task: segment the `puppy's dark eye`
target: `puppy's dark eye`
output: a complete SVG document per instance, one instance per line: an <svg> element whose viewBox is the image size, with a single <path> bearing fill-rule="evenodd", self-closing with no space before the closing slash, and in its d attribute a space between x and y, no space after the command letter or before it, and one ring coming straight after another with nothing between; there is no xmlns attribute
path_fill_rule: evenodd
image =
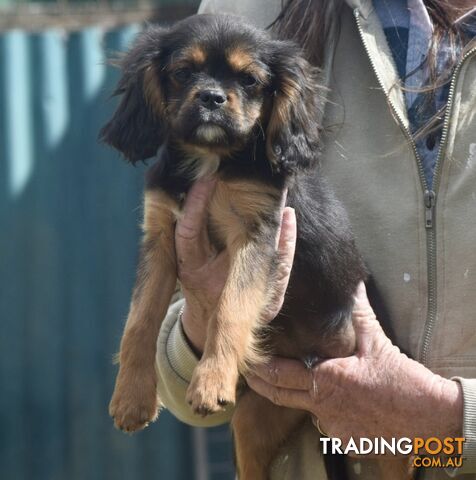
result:
<svg viewBox="0 0 476 480"><path fill-rule="evenodd" d="M183 83L187 81L191 78L192 72L191 68L185 67L175 71L173 75L176 80L181 83Z"/></svg>
<svg viewBox="0 0 476 480"><path fill-rule="evenodd" d="M240 82L243 86L247 87L251 87L257 84L257 78L250 74L243 74L240 79Z"/></svg>

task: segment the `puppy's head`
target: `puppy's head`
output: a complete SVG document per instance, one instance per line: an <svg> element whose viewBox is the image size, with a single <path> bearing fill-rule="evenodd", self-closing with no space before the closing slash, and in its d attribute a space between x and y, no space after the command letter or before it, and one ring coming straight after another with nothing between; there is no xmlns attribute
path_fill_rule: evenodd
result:
<svg viewBox="0 0 476 480"><path fill-rule="evenodd" d="M227 156L259 138L265 138L268 158L275 170L290 170L308 165L315 155L318 139L318 110L319 92L316 80L317 72L304 58L299 48L292 43L272 39L268 34L252 27L239 18L220 15L196 15L180 22L170 29L150 28L141 34L121 63L123 74L115 93L123 96L111 120L101 131L101 138L123 153L132 163L153 156L165 138L169 138L191 152L195 150Z"/></svg>

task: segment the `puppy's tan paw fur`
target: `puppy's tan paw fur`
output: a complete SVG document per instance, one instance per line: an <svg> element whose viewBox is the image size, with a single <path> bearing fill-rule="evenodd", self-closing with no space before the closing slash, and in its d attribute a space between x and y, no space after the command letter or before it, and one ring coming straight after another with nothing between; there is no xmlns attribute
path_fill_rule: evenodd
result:
<svg viewBox="0 0 476 480"><path fill-rule="evenodd" d="M113 417L116 428L128 433L132 433L147 427L149 423L157 419L159 408L159 398L156 389L156 383L155 376L127 376L119 374L116 385L109 407L109 414Z"/></svg>
<svg viewBox="0 0 476 480"><path fill-rule="evenodd" d="M218 368L217 362L205 360L197 365L187 392L186 399L195 413L204 416L222 411L227 405L235 403L236 395L236 388L238 377L238 372L236 368Z"/></svg>

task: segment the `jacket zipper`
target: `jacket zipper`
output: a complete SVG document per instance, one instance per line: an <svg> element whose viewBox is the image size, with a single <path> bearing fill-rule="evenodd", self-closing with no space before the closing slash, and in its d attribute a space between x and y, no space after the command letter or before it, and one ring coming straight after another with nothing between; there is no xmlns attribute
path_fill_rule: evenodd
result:
<svg viewBox="0 0 476 480"><path fill-rule="evenodd" d="M417 163L421 185L424 193L423 198L425 209L425 226L427 237L427 271L428 285L427 316L424 329L423 340L419 358L422 364L427 364L429 350L433 328L437 317L437 277L435 216L435 211L441 168L447 141L450 114L452 110L454 93L459 73L464 62L476 52L476 48L472 48L461 58L452 75L439 149L437 156L433 178L433 187L429 188L424 172L422 161L410 131L406 126L398 110L386 91L379 73L373 61L363 33L359 10L355 8L354 13L358 30L366 53L379 84L386 96L387 100L405 135L414 153Z"/></svg>

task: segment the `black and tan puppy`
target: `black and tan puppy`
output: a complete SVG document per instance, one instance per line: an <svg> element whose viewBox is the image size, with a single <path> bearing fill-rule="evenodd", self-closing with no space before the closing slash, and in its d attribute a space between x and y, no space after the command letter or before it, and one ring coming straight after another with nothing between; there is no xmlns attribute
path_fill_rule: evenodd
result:
<svg viewBox="0 0 476 480"><path fill-rule="evenodd" d="M354 244L346 214L320 176L318 168L319 126L317 122L322 101L315 71L294 43L276 40L235 17L200 15L186 19L169 29L153 27L142 33L122 62L123 75L115 93L122 97L114 116L101 132L101 138L124 154L131 163L156 156L156 162L148 171L144 207L144 236L138 276L120 350L120 367L110 409L118 428L134 432L156 418L159 403L154 366L158 333L176 284L177 272L174 245L174 225L187 191L197 178L214 174L218 179L209 207L209 233L217 250L227 249L230 259L230 273L217 307L210 315L206 346L186 395L195 413L204 415L219 411L227 404L237 403L232 423L240 478L256 480L266 479L269 463L284 440L306 418L304 413L278 407L246 389L236 398L238 376L264 358L264 352L311 361L316 358L351 355L356 344L350 318L357 283L365 277L365 269ZM285 304L279 317L262 333L261 315L272 297L276 266L275 241L280 220L280 203L284 189L288 188L287 203L296 209L298 230L297 251Z"/></svg>

